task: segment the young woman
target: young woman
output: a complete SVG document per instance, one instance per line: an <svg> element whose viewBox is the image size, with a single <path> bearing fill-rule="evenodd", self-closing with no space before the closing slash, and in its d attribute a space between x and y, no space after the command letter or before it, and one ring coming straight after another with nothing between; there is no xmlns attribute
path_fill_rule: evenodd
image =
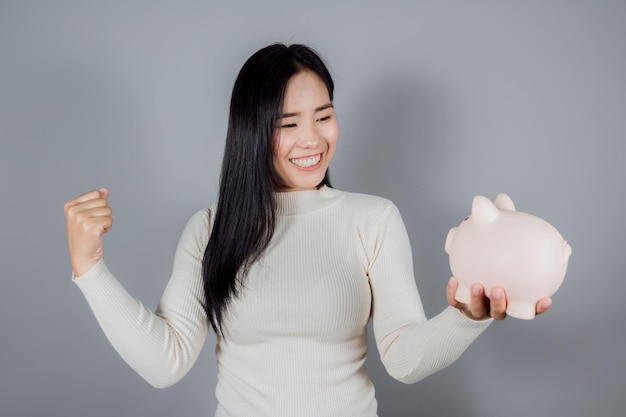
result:
<svg viewBox="0 0 626 417"><path fill-rule="evenodd" d="M454 298L457 282L453 277L446 288L449 307L436 317L426 320L415 284L409 240L398 210L389 200L331 189L327 173L337 143L338 127L333 105L333 80L319 57L307 46L275 44L257 51L243 66L234 85L218 203L195 214L185 227L176 252L172 276L155 314L127 293L104 264L102 237L113 226L107 189L94 190L66 203L65 209L73 277L110 341L127 363L152 385L165 388L181 379L195 362L211 326L217 333L218 384L216 389L218 417L283 416L376 416L377 406L372 385L364 365L367 352L366 324L371 317L381 359L392 377L411 384L452 363L492 320L505 318L506 296L502 288L494 288L488 299L480 285L475 284L470 305L459 304ZM546 312L551 299L540 300L536 312Z"/></svg>

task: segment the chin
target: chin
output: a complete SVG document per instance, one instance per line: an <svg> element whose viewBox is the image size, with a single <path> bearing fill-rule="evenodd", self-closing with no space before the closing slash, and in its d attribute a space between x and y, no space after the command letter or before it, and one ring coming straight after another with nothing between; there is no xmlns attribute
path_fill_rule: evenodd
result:
<svg viewBox="0 0 626 417"><path fill-rule="evenodd" d="M291 182L286 185L283 189L283 191L289 191L310 190L314 190L319 188L322 182L324 177L319 178L313 181L309 181L303 182L304 181L296 182Z"/></svg>
<svg viewBox="0 0 626 417"><path fill-rule="evenodd" d="M294 169L291 167L287 167L287 169L277 170L279 175L282 179L283 184L278 191L314 190L319 188L325 177L328 168L321 169L319 168L314 171L304 172Z"/></svg>

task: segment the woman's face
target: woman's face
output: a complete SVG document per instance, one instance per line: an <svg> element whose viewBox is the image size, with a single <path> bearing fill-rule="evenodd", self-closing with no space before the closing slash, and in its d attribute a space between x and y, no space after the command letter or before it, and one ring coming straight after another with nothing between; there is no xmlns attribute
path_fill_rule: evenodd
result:
<svg viewBox="0 0 626 417"><path fill-rule="evenodd" d="M338 134L338 125L328 91L322 80L314 73L310 71L304 71L296 74L289 80L284 98L282 117L278 118L275 142L274 166L284 185L280 191L293 191L314 189L322 182L335 150Z"/></svg>

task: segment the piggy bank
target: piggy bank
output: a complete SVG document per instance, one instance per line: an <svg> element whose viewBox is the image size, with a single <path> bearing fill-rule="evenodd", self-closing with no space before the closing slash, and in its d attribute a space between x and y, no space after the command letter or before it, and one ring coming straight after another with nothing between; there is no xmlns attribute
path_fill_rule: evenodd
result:
<svg viewBox="0 0 626 417"><path fill-rule="evenodd" d="M499 286L505 289L507 298L507 315L522 319L532 319L535 315L535 305L539 299L550 296L555 293L563 281L571 252L571 248L554 226L542 219L527 213L516 211L513 201L505 194L499 194L494 203L482 196L476 196L473 200L471 214L458 227L454 227L449 231L445 244L445 250L448 254L452 273L460 282L455 298L462 303L469 303L471 293L470 288L473 283L481 283L488 295L492 287Z"/></svg>

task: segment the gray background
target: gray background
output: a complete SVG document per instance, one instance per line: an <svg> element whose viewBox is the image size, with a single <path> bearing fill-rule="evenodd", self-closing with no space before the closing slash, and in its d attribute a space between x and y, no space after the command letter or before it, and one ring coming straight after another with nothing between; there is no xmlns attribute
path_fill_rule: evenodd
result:
<svg viewBox="0 0 626 417"><path fill-rule="evenodd" d="M215 201L231 88L238 69L252 52L274 41L307 43L318 49L327 61L337 83L336 102L341 138L331 171L336 188L385 196L398 204L412 239L418 284L429 317L446 307L444 288L450 272L443 246L447 230L467 215L473 194L510 193L520 210L534 213L554 224L574 248L568 273L549 313L530 322L512 319L492 325L454 365L415 385L403 385L386 376L373 345L367 362L376 386L380 416L619 416L626 408L624 342L624 178L626 86L626 4L621 1L530 1L346 2L324 1L222 2L182 1L37 2L0 1L0 324L0 416L209 416L214 412L215 361L212 335L192 372L172 389L154 390L130 370L105 339L77 288L71 283L62 208L65 201L85 191L108 186L116 224L106 239L106 261L130 292L154 308L168 278L175 246L184 223L193 212Z"/></svg>

